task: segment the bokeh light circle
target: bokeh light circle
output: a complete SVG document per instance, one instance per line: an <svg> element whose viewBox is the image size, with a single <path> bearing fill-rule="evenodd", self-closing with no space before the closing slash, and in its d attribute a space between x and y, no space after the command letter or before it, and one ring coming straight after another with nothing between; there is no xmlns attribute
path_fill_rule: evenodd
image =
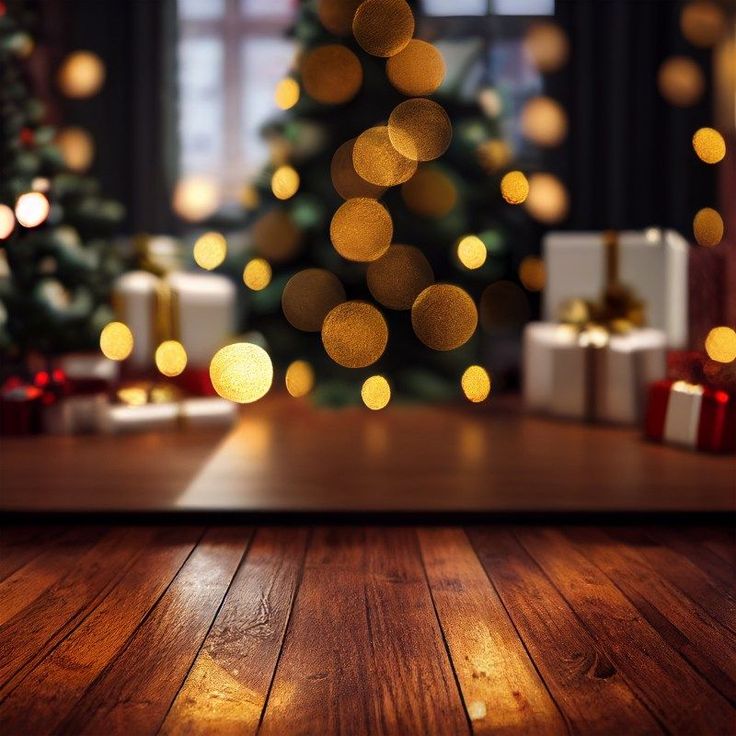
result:
<svg viewBox="0 0 736 736"><path fill-rule="evenodd" d="M510 171L502 179L500 185L501 193L505 201L514 205L522 204L526 199L529 193L529 183L525 175L519 171Z"/></svg>
<svg viewBox="0 0 736 736"><path fill-rule="evenodd" d="M519 279L527 290L532 291L541 291L544 287L546 280L546 271L544 262L541 258L534 256L527 256L521 260L519 268Z"/></svg>
<svg viewBox="0 0 736 736"><path fill-rule="evenodd" d="M198 222L212 215L218 208L220 201L220 191L215 181L207 176L192 175L183 178L178 181L175 187L172 200L172 207L177 214L184 219L193 222Z"/></svg>
<svg viewBox="0 0 736 736"><path fill-rule="evenodd" d="M301 244L301 233L299 229L285 210L278 208L274 208L262 215L253 225L251 229L251 236L255 250L261 256L272 262L281 262L291 259L297 252Z"/></svg>
<svg viewBox="0 0 736 736"><path fill-rule="evenodd" d="M173 377L181 374L187 366L187 354L185 348L179 341L173 340L168 340L161 343L157 348L155 352L155 363L159 371L164 375L168 377Z"/></svg>
<svg viewBox="0 0 736 736"><path fill-rule="evenodd" d="M388 339L388 328L384 317L376 307L364 301L348 301L334 307L327 315L322 326L321 334L323 345L330 358L343 367L352 368L361 368L370 365L379 359L385 350Z"/></svg>
<svg viewBox="0 0 736 736"><path fill-rule="evenodd" d="M85 172L91 164L94 157L94 142L90 134L85 130L79 127L68 127L61 130L58 134L55 141L67 167L76 172Z"/></svg>
<svg viewBox="0 0 736 736"><path fill-rule="evenodd" d="M389 137L387 126L375 126L361 133L356 139L353 147L352 156L354 169L358 176L371 184L382 187L394 186L405 182L412 177L417 168L416 161L405 157L394 148Z"/></svg>
<svg viewBox="0 0 736 736"><path fill-rule="evenodd" d="M470 365L464 372L461 378L461 389L468 400L474 403L478 403L484 401L490 393L491 387L491 380L489 374L482 366L476 365Z"/></svg>
<svg viewBox="0 0 736 736"><path fill-rule="evenodd" d="M704 127L697 130L693 136L692 142L695 153L703 162L710 164L715 164L721 161L725 157L726 149L726 143L721 133L714 129L709 127Z"/></svg>
<svg viewBox="0 0 736 736"><path fill-rule="evenodd" d="M417 337L427 346L438 351L452 350L466 343L472 336L477 326L478 316L475 304L470 296L461 288L452 284L435 284L426 288L417 298L412 306L411 315L412 326Z"/></svg>
<svg viewBox="0 0 736 736"><path fill-rule="evenodd" d="M452 180L440 170L431 166L423 166L401 187L402 197L408 209L416 214L427 217L444 217L453 209L457 201L457 190Z"/></svg>
<svg viewBox="0 0 736 736"><path fill-rule="evenodd" d="M366 0L358 8L354 15L352 27L355 38L359 45L369 54L380 57L390 57L398 53L408 45L412 38L414 31L414 19L410 6L403 0Z"/></svg>
<svg viewBox="0 0 736 736"><path fill-rule="evenodd" d="M392 146L406 158L422 161L427 161L435 159L442 155L448 148L452 138L452 125L446 112L437 102L424 98L412 98L396 106L390 114L388 124L388 132Z"/></svg>
<svg viewBox="0 0 736 736"><path fill-rule="evenodd" d="M239 403L251 403L263 397L271 387L273 376L273 368L271 360L267 352L259 346L251 343L235 343L219 349L212 358L209 369L210 379L217 394L226 399Z"/></svg>
<svg viewBox="0 0 736 736"><path fill-rule="evenodd" d="M0 240L7 239L13 231L15 226L15 216L13 210L7 205L0 203Z"/></svg>
<svg viewBox="0 0 736 736"><path fill-rule="evenodd" d="M488 252L485 244L477 235L466 235L459 240L457 245L456 252L459 262L466 268L470 270L474 270L482 267L486 261Z"/></svg>
<svg viewBox="0 0 736 736"><path fill-rule="evenodd" d="M197 265L206 270L213 270L223 263L227 254L227 242L224 236L217 232L207 232L199 237L196 241L193 248L193 257Z"/></svg>
<svg viewBox="0 0 736 736"><path fill-rule="evenodd" d="M445 75L445 64L442 56L438 49L431 44L417 39L412 39L402 51L388 59L386 66L386 73L392 85L403 94L409 97L419 97L431 94L441 85Z"/></svg>
<svg viewBox="0 0 736 736"><path fill-rule="evenodd" d="M528 28L523 43L524 50L531 60L532 64L542 73L550 73L558 70L566 63L569 53L569 43L565 32L555 23L544 21L532 23Z"/></svg>
<svg viewBox="0 0 736 736"><path fill-rule="evenodd" d="M133 334L127 325L121 322L115 321L109 323L102 329L99 342L101 350L104 356L111 360L118 361L122 361L129 357L133 349L134 343Z"/></svg>
<svg viewBox="0 0 736 736"><path fill-rule="evenodd" d="M736 332L733 328L726 326L718 326L711 329L708 334L705 341L705 349L709 357L716 362L725 363L729 363L736 360Z"/></svg>
<svg viewBox="0 0 736 736"><path fill-rule="evenodd" d="M553 147L559 145L567 135L567 117L565 111L559 103L547 96L536 96L527 101L522 109L520 125L523 135L529 140L543 147Z"/></svg>
<svg viewBox="0 0 736 736"><path fill-rule="evenodd" d="M567 217L569 210L569 198L567 190L563 184L552 174L539 172L530 175L528 179L529 191L524 205L529 214L538 221L549 225L559 223Z"/></svg>
<svg viewBox="0 0 736 736"><path fill-rule="evenodd" d="M695 238L699 245L707 247L712 247L718 245L722 240L724 233L724 222L719 212L712 208L706 207L698 211L695 216L693 222L693 230Z"/></svg>
<svg viewBox="0 0 736 736"><path fill-rule="evenodd" d="M326 315L336 306L345 301L346 295L343 285L333 273L324 269L310 268L301 271L292 276L285 286L282 295L282 308L286 318L292 326L303 331L316 332L321 330Z"/></svg>
<svg viewBox="0 0 736 736"><path fill-rule="evenodd" d="M89 51L76 51L67 56L59 70L58 77L59 87L65 96L75 99L87 98L96 94L101 88L105 80L105 66L100 57Z"/></svg>
<svg viewBox="0 0 736 736"><path fill-rule="evenodd" d="M305 55L300 64L302 83L306 92L315 100L324 104L341 104L353 98L360 88L363 80L363 72L359 59L351 50L339 44L327 44L316 48Z"/></svg>
<svg viewBox="0 0 736 736"><path fill-rule="evenodd" d="M348 200L338 208L331 221L330 230L331 241L336 251L347 260L362 262L369 262L377 259L389 248L393 233L393 224L388 210L376 200L365 198L357 198Z"/></svg>
<svg viewBox="0 0 736 736"><path fill-rule="evenodd" d="M318 16L321 22L326 29L335 35L340 36L347 36L351 34L354 15L362 0L319 0L317 8Z"/></svg>
<svg viewBox="0 0 736 736"><path fill-rule="evenodd" d="M294 79L290 77L286 77L278 82L275 90L274 97L277 106L283 110L288 110L295 106L299 100L300 96L300 88L298 82Z"/></svg>
<svg viewBox="0 0 736 736"><path fill-rule="evenodd" d="M391 397L391 390L390 385L386 378L380 375L374 375L367 378L362 385L361 390L361 398L365 406L370 409L375 411L383 409L389 404Z"/></svg>
<svg viewBox="0 0 736 736"><path fill-rule="evenodd" d="M315 383L315 376L313 368L309 362L302 360L296 360L291 363L286 370L285 379L285 385L289 394L293 397L298 398L305 396L311 392Z"/></svg>
<svg viewBox="0 0 736 736"><path fill-rule="evenodd" d="M697 47L706 48L713 46L723 37L726 27L726 19L722 8L710 0L696 0L685 5L682 10L680 18L680 27L684 37L691 43Z"/></svg>
<svg viewBox="0 0 736 736"><path fill-rule="evenodd" d="M382 305L394 310L405 310L410 309L416 298L425 288L434 282L434 276L431 266L422 252L414 246L394 244L378 259L369 264L366 275L367 285L373 297Z"/></svg>
<svg viewBox="0 0 736 736"><path fill-rule="evenodd" d="M281 165L274 172L271 179L271 185L272 191L275 197L281 200L285 200L291 198L299 190L300 178L298 172L292 167L288 165Z"/></svg>
<svg viewBox="0 0 736 736"><path fill-rule="evenodd" d="M356 139L354 138L344 143L338 148L333 156L330 169L332 182L336 191L343 199L360 198L360 197L378 199L386 190L386 186L377 186L366 181L357 174L353 162L353 150Z"/></svg>
<svg viewBox="0 0 736 736"><path fill-rule="evenodd" d="M659 69L657 80L660 93L669 103L677 107L687 107L697 103L702 96L705 88L705 82L703 74L697 63L692 58L681 56L673 56L663 62Z"/></svg>
<svg viewBox="0 0 736 736"><path fill-rule="evenodd" d="M48 200L45 195L39 192L28 192L23 194L17 199L15 207L15 217L20 225L28 228L32 228L42 224L47 218L50 211L50 205Z"/></svg>
<svg viewBox="0 0 736 736"><path fill-rule="evenodd" d="M268 261L262 258L252 258L245 266L243 272L243 283L250 289L254 291L260 291L266 288L270 284L272 276L272 269Z"/></svg>

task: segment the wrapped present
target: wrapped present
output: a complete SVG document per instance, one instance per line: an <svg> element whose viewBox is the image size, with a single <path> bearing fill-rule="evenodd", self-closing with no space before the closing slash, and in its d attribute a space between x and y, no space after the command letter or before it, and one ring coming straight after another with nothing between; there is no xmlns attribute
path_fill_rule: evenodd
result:
<svg viewBox="0 0 736 736"><path fill-rule="evenodd" d="M130 328L134 336L134 348L128 360L133 367L140 369L150 368L153 364L155 349L162 339L158 313L161 281L156 275L143 271L131 271L119 277L114 284L112 293L113 305L117 318Z"/></svg>
<svg viewBox="0 0 736 736"><path fill-rule="evenodd" d="M736 402L732 394L700 384L694 384L683 381L661 380L650 385L645 424L645 435L650 439L701 450L715 452L734 452L736 448Z"/></svg>
<svg viewBox="0 0 736 736"><path fill-rule="evenodd" d="M65 396L45 408L43 414L43 430L50 434L79 434L106 432L110 402L106 392L93 391L89 393L85 391L79 391L75 394Z"/></svg>
<svg viewBox="0 0 736 736"><path fill-rule="evenodd" d="M664 377L666 369L666 334L660 330L649 328L631 329L618 335L599 325L581 329L569 324L537 322L528 324L524 332L523 377L523 390L525 402L530 409L542 411L559 417L623 423L636 423L642 418L648 384Z"/></svg>
<svg viewBox="0 0 736 736"><path fill-rule="evenodd" d="M164 282L168 288L169 296L169 323L167 327L170 338L179 340L187 352L189 368L207 368L212 357L232 336L235 330L235 288L231 280L218 274L190 273L179 272L168 275Z"/></svg>
<svg viewBox="0 0 736 736"><path fill-rule="evenodd" d="M37 386L27 384L18 378L12 378L7 380L0 391L0 435L26 435L40 433L42 426L43 390Z"/></svg>
<svg viewBox="0 0 736 736"><path fill-rule="evenodd" d="M546 270L543 310L545 320L555 320L563 306L572 299L597 300L602 292L615 283L624 284L642 300L645 325L666 332L668 347L685 347L688 337L688 243L674 231L652 228L641 232L561 232L549 233L544 239L544 254Z"/></svg>

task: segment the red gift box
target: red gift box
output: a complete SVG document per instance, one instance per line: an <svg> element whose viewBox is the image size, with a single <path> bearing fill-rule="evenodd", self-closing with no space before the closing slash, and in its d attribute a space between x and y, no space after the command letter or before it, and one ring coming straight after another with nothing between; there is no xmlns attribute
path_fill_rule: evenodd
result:
<svg viewBox="0 0 736 736"><path fill-rule="evenodd" d="M733 452L736 448L736 409L734 396L724 391L682 381L663 380L650 384L644 432L649 439L686 446L695 449L714 452Z"/></svg>

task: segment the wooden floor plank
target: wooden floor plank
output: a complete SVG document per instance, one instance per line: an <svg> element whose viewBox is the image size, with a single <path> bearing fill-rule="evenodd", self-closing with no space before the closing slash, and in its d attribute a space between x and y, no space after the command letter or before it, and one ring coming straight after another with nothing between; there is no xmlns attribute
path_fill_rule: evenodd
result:
<svg viewBox="0 0 736 736"><path fill-rule="evenodd" d="M135 734L139 736L156 733L188 672L209 629L247 547L251 531L236 528L210 529L203 537L165 593L112 664L99 676L85 693L73 711L57 729L57 733L74 734Z"/></svg>
<svg viewBox="0 0 736 736"><path fill-rule="evenodd" d="M248 551L246 559L237 572L220 611L188 676L170 710L161 730L166 735L196 736L200 734L254 734L257 730L283 641L284 634L301 573L307 538L307 529L287 528L259 528Z"/></svg>
<svg viewBox="0 0 736 736"><path fill-rule="evenodd" d="M23 526L21 527L7 527L0 530L0 581L2 581L50 547L63 530L59 526Z"/></svg>
<svg viewBox="0 0 736 736"><path fill-rule="evenodd" d="M93 546L80 556L74 568L63 578L49 588L24 610L0 627L0 651L4 651L0 663L0 697L5 696L7 683L15 674L28 671L60 641L72 631L104 597L109 589L125 572L127 568L141 552L141 548L150 540L152 533L150 529L121 527L109 531Z"/></svg>
<svg viewBox="0 0 736 736"><path fill-rule="evenodd" d="M303 576L261 726L262 734L368 733L373 734L449 734L468 733L468 722L437 623L422 566L416 539L411 529L343 529L316 529L307 554Z"/></svg>
<svg viewBox="0 0 736 736"><path fill-rule="evenodd" d="M675 651L671 648L602 572L590 562L558 530L524 527L516 531L517 537L563 595L585 625L605 645L613 663L657 717L668 729L677 733L729 733L733 727L736 711Z"/></svg>
<svg viewBox="0 0 736 736"><path fill-rule="evenodd" d="M566 724L539 675L510 619L475 554L463 530L451 528L417 530L420 546L433 600L472 724L473 732L479 734L567 734Z"/></svg>
<svg viewBox="0 0 736 736"><path fill-rule="evenodd" d="M60 539L37 545L41 552L6 578L0 582L0 626L8 621L33 602L46 590L68 573L81 557L102 535L102 529L85 527L68 532Z"/></svg>
<svg viewBox="0 0 736 736"><path fill-rule="evenodd" d="M174 527L160 531L126 573L93 612L36 667L0 704L0 720L5 736L54 733L63 719L67 717L87 688L117 654L166 588L193 549L202 530L188 527Z"/></svg>
<svg viewBox="0 0 736 736"><path fill-rule="evenodd" d="M603 529L607 534L619 543L632 549L663 577L688 597L693 604L702 608L713 618L730 631L736 634L736 570L731 570L728 586L721 585L687 556L652 537L651 528L625 527L616 526Z"/></svg>
<svg viewBox="0 0 736 736"><path fill-rule="evenodd" d="M518 541L507 529L497 527L471 528L468 533L480 560L503 602L543 678L565 718L572 733L589 735L632 734L653 734L662 732L661 726L636 695L611 661L604 644L585 628L560 594Z"/></svg>
<svg viewBox="0 0 736 736"><path fill-rule="evenodd" d="M592 561L625 595L649 623L671 647L680 653L713 687L732 702L736 703L736 637L667 581L640 556L634 548L616 542L602 530L576 527L565 530L565 534L588 560Z"/></svg>

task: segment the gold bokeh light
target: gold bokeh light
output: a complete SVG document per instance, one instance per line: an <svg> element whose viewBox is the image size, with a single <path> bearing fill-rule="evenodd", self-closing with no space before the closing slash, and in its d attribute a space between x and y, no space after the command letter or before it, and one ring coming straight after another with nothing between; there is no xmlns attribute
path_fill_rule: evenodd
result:
<svg viewBox="0 0 736 736"><path fill-rule="evenodd" d="M505 201L514 205L522 204L526 199L529 193L529 183L525 175L520 171L510 171L502 178L500 186L501 193Z"/></svg>
<svg viewBox="0 0 736 736"><path fill-rule="evenodd" d="M445 65L442 55L432 44L413 38L402 51L388 59L386 66L386 73L392 85L403 94L409 97L419 97L432 94L441 84L445 75Z"/></svg>
<svg viewBox="0 0 736 736"><path fill-rule="evenodd" d="M361 388L361 398L365 406L370 409L376 411L385 408L389 403L391 399L391 390L390 385L386 378L380 375L374 375L367 378L364 382Z"/></svg>
<svg viewBox="0 0 736 736"><path fill-rule="evenodd" d="M363 71L358 57L346 47L339 44L327 44L316 48L305 55L301 62L300 68L304 90L315 100L324 104L340 104L348 101L358 92L363 80Z"/></svg>
<svg viewBox="0 0 736 736"><path fill-rule="evenodd" d="M274 97L277 106L283 110L288 110L295 106L299 100L300 96L300 88L298 82L294 79L290 77L286 77L278 82L275 90Z"/></svg>
<svg viewBox="0 0 736 736"><path fill-rule="evenodd" d="M292 167L288 165L281 165L274 172L271 179L271 186L274 196L281 200L285 200L291 198L299 190L300 178L298 172Z"/></svg>
<svg viewBox="0 0 736 736"><path fill-rule="evenodd" d="M333 185L338 194L344 199L361 198L367 198L378 199L386 190L386 186L377 186L366 181L356 173L353 161L353 153L356 137L339 146L332 158L330 170Z"/></svg>
<svg viewBox="0 0 736 736"><path fill-rule="evenodd" d="M340 36L347 36L351 34L354 15L362 0L319 0L317 8L318 16L325 28L335 35Z"/></svg>
<svg viewBox="0 0 736 736"><path fill-rule="evenodd" d="M483 401L489 396L491 388L491 380L487 371L481 365L470 365L464 372L461 378L461 387L464 394L468 400L474 403L478 403Z"/></svg>
<svg viewBox="0 0 736 736"><path fill-rule="evenodd" d="M467 235L459 239L456 250L457 258L463 266L471 270L479 269L485 264L487 257L487 249L485 244L477 235Z"/></svg>
<svg viewBox="0 0 736 736"><path fill-rule="evenodd" d="M523 46L524 50L531 60L533 65L542 73L550 73L558 70L566 63L569 53L569 44L566 34L559 26L551 22L544 21L533 23L529 26L524 39Z"/></svg>
<svg viewBox="0 0 736 736"><path fill-rule="evenodd" d="M705 88L705 82L703 74L697 63L692 58L681 56L673 56L663 62L659 69L657 80L660 93L669 103L677 107L687 107L693 105L701 98Z"/></svg>
<svg viewBox="0 0 736 736"><path fill-rule="evenodd" d="M330 358L343 367L352 368L361 368L370 365L379 359L385 350L388 339L388 328L384 317L376 307L364 301L348 301L334 307L327 315L322 326L321 334L323 345Z"/></svg>
<svg viewBox="0 0 736 736"><path fill-rule="evenodd" d="M376 200L365 198L357 198L348 200L338 208L331 221L330 230L331 241L336 251L347 260L362 262L369 262L377 259L389 248L393 233L393 223L388 210Z"/></svg>
<svg viewBox="0 0 736 736"><path fill-rule="evenodd" d="M527 256L523 258L519 267L519 276L520 280L526 289L530 291L540 291L544 288L546 280L546 271L544 262L541 258L534 256Z"/></svg>
<svg viewBox="0 0 736 736"><path fill-rule="evenodd" d="M548 173L537 172L528 176L529 190L527 198L524 203L526 209L537 221L550 225L558 223L567 217L569 210L569 198L567 190L557 177Z"/></svg>
<svg viewBox="0 0 736 736"><path fill-rule="evenodd" d="M116 361L122 361L129 357L134 347L134 340L132 332L125 323L114 321L107 324L102 330L100 336L100 348L102 352L108 359Z"/></svg>
<svg viewBox="0 0 736 736"><path fill-rule="evenodd" d="M261 256L272 262L282 262L290 259L295 256L301 246L301 232L286 211L280 208L275 208L268 211L255 222L251 229L251 236L255 250Z"/></svg>
<svg viewBox="0 0 736 736"><path fill-rule="evenodd" d="M384 126L375 126L361 133L355 141L352 153L353 165L356 172L361 178L374 185L385 187L393 186L405 182L412 177L417 168L416 161L405 157L394 148L389 137L388 128Z"/></svg>
<svg viewBox="0 0 736 736"><path fill-rule="evenodd" d="M442 217L446 215L455 207L457 200L457 190L452 180L440 170L431 166L423 166L401 188L402 197L408 209L417 214L427 217Z"/></svg>
<svg viewBox="0 0 736 736"><path fill-rule="evenodd" d="M58 79L59 86L64 95L70 98L77 99L87 98L96 94L101 88L105 80L105 66L100 57L89 51L76 51L68 55L59 70Z"/></svg>
<svg viewBox="0 0 736 736"><path fill-rule="evenodd" d="M266 288L270 284L272 276L272 269L268 261L262 258L252 258L245 266L243 272L243 283L250 289L254 291L260 291Z"/></svg>
<svg viewBox="0 0 736 736"><path fill-rule="evenodd" d="M220 349L212 358L209 371L212 384L217 394L226 399L239 403L251 403L263 397L271 387L273 376L273 365L267 352L259 346L251 343L234 343Z"/></svg>
<svg viewBox="0 0 736 736"><path fill-rule="evenodd" d="M90 134L85 130L79 127L68 127L61 130L56 137L56 143L67 167L76 172L85 172L91 164L94 157L94 143Z"/></svg>
<svg viewBox="0 0 736 736"><path fill-rule="evenodd" d="M718 326L711 329L708 334L705 341L705 349L709 357L716 362L725 363L729 363L736 360L736 332L733 328L726 326Z"/></svg>
<svg viewBox="0 0 736 736"><path fill-rule="evenodd" d="M427 346L438 351L452 350L466 343L473 335L477 326L478 316L475 304L467 292L454 284L435 284L426 288L417 298L412 306L411 315L412 326L417 337Z"/></svg>
<svg viewBox="0 0 736 736"><path fill-rule="evenodd" d="M715 164L721 161L725 157L726 149L726 143L721 133L714 129L709 127L704 127L697 130L693 136L692 142L695 153L703 162L710 164Z"/></svg>
<svg viewBox="0 0 736 736"><path fill-rule="evenodd" d="M313 389L315 382L315 376L314 371L310 363L304 360L296 360L291 363L286 370L285 379L285 385L289 394L293 397L298 398L308 395Z"/></svg>
<svg viewBox="0 0 736 736"><path fill-rule="evenodd" d="M28 192L21 195L18 199L15 206L15 216L19 224L28 228L36 227L41 224L47 219L50 209L50 205L48 200L45 195L39 192Z"/></svg>
<svg viewBox="0 0 736 736"><path fill-rule="evenodd" d="M414 19L410 6L403 0L365 0L358 8L354 16L352 25L354 37L363 50L372 55L380 57L390 57L402 51L411 41L414 31Z"/></svg>
<svg viewBox="0 0 736 736"><path fill-rule="evenodd" d="M213 270L223 263L227 254L227 242L224 236L217 232L207 232L199 237L196 241L193 248L193 257L197 265L206 270Z"/></svg>
<svg viewBox="0 0 736 736"><path fill-rule="evenodd" d="M13 211L9 206L0 203L0 240L7 239L13 231L15 226L15 216Z"/></svg>
<svg viewBox="0 0 736 736"><path fill-rule="evenodd" d="M173 340L167 340L160 344L155 351L155 363L158 369L164 376L171 377L179 375L185 370L187 363L187 354L185 348L179 341Z"/></svg>
<svg viewBox="0 0 736 736"><path fill-rule="evenodd" d="M220 201L220 194L218 186L212 178L206 176L192 175L185 177L178 181L175 187L172 200L172 207L179 216L188 221L198 222L212 215L218 208Z"/></svg>
<svg viewBox="0 0 736 736"><path fill-rule="evenodd" d="M373 297L383 306L396 310L405 310L410 309L417 296L435 280L431 266L422 252L414 246L394 244L378 259L369 264L366 275L367 285Z"/></svg>
<svg viewBox="0 0 736 736"><path fill-rule="evenodd" d="M695 216L693 222L693 230L695 238L699 245L707 247L714 247L720 243L724 234L724 222L719 212L712 208L706 207L698 211Z"/></svg>
<svg viewBox="0 0 736 736"><path fill-rule="evenodd" d="M522 109L520 125L523 135L529 140L543 147L553 147L559 145L567 135L567 115L561 105L551 98L544 96L536 96L527 101Z"/></svg>
<svg viewBox="0 0 736 736"><path fill-rule="evenodd" d="M684 37L691 43L697 47L706 48L714 46L724 35L726 28L726 19L722 8L711 0L694 0L683 7L680 18L680 27Z"/></svg>
<svg viewBox="0 0 736 736"><path fill-rule="evenodd" d="M339 279L331 272L325 269L315 268L309 268L301 271L292 276L285 286L282 294L282 309L286 318L293 327L300 330L310 332L316 332L321 330L326 315L336 306L345 301L346 297L345 289Z"/></svg>
<svg viewBox="0 0 736 736"><path fill-rule="evenodd" d="M431 100L424 98L412 98L396 106L390 114L388 124L388 132L392 146L406 158L422 161L427 161L435 159L442 155L449 147L452 137L452 127L449 117L443 107Z"/></svg>

